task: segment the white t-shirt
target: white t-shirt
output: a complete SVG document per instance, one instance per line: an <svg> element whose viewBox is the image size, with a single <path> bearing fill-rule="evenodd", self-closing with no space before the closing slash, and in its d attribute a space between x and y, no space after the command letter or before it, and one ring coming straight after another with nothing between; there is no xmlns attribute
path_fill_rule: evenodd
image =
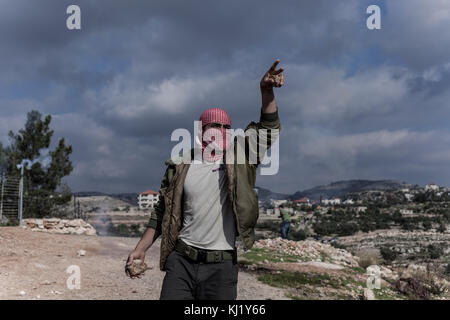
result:
<svg viewBox="0 0 450 320"><path fill-rule="evenodd" d="M183 227L179 234L179 238L189 245L210 250L233 250L235 246L236 233L235 226L235 222L230 201L228 199L227 185L226 166L220 162L214 163L209 163L205 161L204 163L191 163L185 180L184 187Z"/></svg>

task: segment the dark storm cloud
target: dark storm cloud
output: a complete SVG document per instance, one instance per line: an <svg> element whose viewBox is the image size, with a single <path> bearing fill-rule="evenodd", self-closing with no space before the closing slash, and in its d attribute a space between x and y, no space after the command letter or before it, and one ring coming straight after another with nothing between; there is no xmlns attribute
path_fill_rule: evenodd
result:
<svg viewBox="0 0 450 320"><path fill-rule="evenodd" d="M73 1L4 1L0 12L0 91L1 141L5 142L7 129L17 130L23 123L26 111L32 108L54 115L55 135L65 137L74 147L75 170L68 180L73 189L124 192L158 187L163 170L163 163L175 143L170 141L171 130L182 127L192 130L193 122L206 107L216 106L225 108L231 115L235 127L245 127L249 120L258 120L260 104L258 80L274 58L280 58L286 69L287 85L276 92L283 126L280 147L282 154L279 175L261 178L257 182L276 191L290 192L338 179L355 178L396 178L422 184L429 180L449 184L450 178L441 174L442 165L448 161L448 154L439 150L448 142L448 128L445 121L450 115L448 108L449 53L449 20L450 4L440 1L377 1L383 8L382 31L368 31L365 27L365 8L375 1L286 1L280 2L244 1L93 1L75 1L82 9L82 31L68 31L65 27L66 9ZM382 144L384 140L396 142Z"/></svg>

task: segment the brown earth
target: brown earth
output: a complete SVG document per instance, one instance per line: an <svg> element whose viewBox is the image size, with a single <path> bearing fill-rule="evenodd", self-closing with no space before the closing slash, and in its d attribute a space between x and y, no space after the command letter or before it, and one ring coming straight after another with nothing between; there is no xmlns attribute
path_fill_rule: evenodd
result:
<svg viewBox="0 0 450 320"><path fill-rule="evenodd" d="M164 275L159 269L159 241L157 241L147 253L146 262L150 268L141 279L131 279L126 277L124 269L125 261L129 253L139 240L134 238L83 236L75 235L52 234L27 230L17 227L1 227L0 232L0 299L158 299ZM241 271L239 275L238 288L238 299L286 299L284 290L263 284L256 279L256 275ZM66 271L68 267L74 265L79 266L81 273L81 289L68 289L66 282L70 275ZM81 249L86 251L84 256L77 254Z"/></svg>

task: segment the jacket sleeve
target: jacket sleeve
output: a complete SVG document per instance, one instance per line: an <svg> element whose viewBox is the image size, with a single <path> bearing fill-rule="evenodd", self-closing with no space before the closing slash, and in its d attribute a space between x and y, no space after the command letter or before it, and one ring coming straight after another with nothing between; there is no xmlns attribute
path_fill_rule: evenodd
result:
<svg viewBox="0 0 450 320"><path fill-rule="evenodd" d="M250 123L245 130L245 155L250 164L259 165L264 157L267 151L279 137L281 126L278 114L278 109L272 113L261 113L260 120L258 123L254 122Z"/></svg>
<svg viewBox="0 0 450 320"><path fill-rule="evenodd" d="M158 201L156 204L148 222L147 227L155 229L161 235L161 229L163 217L165 210L165 193L172 179L173 175L173 169L169 165L166 170L163 178L161 184Z"/></svg>

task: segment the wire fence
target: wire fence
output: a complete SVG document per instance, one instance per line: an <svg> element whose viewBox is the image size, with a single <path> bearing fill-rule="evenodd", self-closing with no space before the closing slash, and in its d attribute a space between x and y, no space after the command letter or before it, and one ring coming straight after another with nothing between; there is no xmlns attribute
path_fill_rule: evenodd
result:
<svg viewBox="0 0 450 320"><path fill-rule="evenodd" d="M12 222L19 222L19 187L20 179L17 177L10 177L2 174L0 181L0 220L6 220Z"/></svg>
<svg viewBox="0 0 450 320"><path fill-rule="evenodd" d="M72 196L70 201L64 204L58 204L57 197L61 195L51 195L49 196L40 190L42 194L31 196L27 193L24 194L22 199L23 207L23 218L40 217L50 216L54 217L70 219L80 219L87 220L88 216L86 211L81 207L80 202L75 196ZM0 224L12 225L16 225L20 223L20 177L12 176L1 174L0 177ZM48 203L42 200L42 196L47 202L56 203L48 206L51 210L44 215L39 215L39 209Z"/></svg>

